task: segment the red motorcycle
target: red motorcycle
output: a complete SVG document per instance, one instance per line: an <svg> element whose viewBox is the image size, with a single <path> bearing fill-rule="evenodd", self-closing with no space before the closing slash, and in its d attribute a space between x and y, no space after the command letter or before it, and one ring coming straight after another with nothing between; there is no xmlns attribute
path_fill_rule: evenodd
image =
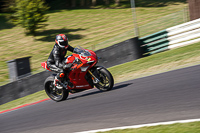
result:
<svg viewBox="0 0 200 133"><path fill-rule="evenodd" d="M108 91L112 89L114 84L113 76L111 74L107 69L101 66L96 66L98 59L96 53L91 50L88 50L83 48L79 46L75 48L73 54L69 56L68 55L64 61L67 64L71 63L72 65L69 72L68 77L64 77L65 80L61 83L62 89L58 88L53 84L56 74L54 74L50 76L45 80L44 84L45 90L47 94L52 100L57 101L61 101L67 99L69 92L71 93L75 93L94 88L94 86L100 90L103 91ZM50 71L47 67L47 63L46 62L42 62L41 64L43 68L44 68ZM62 74L59 76L63 76Z"/></svg>

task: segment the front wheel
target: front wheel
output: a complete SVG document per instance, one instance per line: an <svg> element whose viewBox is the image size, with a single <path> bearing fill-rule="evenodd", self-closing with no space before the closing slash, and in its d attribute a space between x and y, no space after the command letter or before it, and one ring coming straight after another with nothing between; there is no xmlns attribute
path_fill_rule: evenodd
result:
<svg viewBox="0 0 200 133"><path fill-rule="evenodd" d="M47 95L53 100L58 102L64 100L68 97L69 93L66 89L62 88L64 89L57 89L53 83L54 81L54 76L50 76L45 80L44 84L45 90Z"/></svg>
<svg viewBox="0 0 200 133"><path fill-rule="evenodd" d="M99 79L99 82L93 85L97 86L95 87L102 91L108 91L112 89L114 84L114 80L112 75L106 68L100 67L102 68L98 68L97 67L96 72L95 76Z"/></svg>

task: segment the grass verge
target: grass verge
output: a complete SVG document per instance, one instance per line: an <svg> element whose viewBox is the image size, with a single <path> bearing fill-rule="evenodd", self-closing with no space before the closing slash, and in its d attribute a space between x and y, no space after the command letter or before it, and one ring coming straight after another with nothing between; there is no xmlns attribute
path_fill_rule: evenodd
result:
<svg viewBox="0 0 200 133"><path fill-rule="evenodd" d="M135 129L131 129L119 130L115 130L104 132L102 133L199 133L200 131L200 122L192 122L190 123L178 124L164 125L148 127L146 127Z"/></svg>
<svg viewBox="0 0 200 133"><path fill-rule="evenodd" d="M196 43L191 45L171 50L160 53L147 57L143 58L133 61L119 65L109 68L109 69L114 76L116 82L120 82L123 81L142 77L160 73L172 70L200 64L200 43Z"/></svg>
<svg viewBox="0 0 200 133"><path fill-rule="evenodd" d="M189 66L200 64L200 43L196 43L191 45L167 51L147 57L136 60L119 65L109 68L109 71L113 74L115 81L115 83L133 79L155 74L172 70ZM12 101L2 105L0 105L0 111L2 111L8 109L14 108L21 105L38 101L47 98L47 96L43 90L28 96Z"/></svg>
<svg viewBox="0 0 200 133"><path fill-rule="evenodd" d="M46 94L44 90L37 92L33 94L20 98L4 104L2 105L0 105L0 112L6 110L15 108L21 106L21 105L30 104L44 99L49 98Z"/></svg>

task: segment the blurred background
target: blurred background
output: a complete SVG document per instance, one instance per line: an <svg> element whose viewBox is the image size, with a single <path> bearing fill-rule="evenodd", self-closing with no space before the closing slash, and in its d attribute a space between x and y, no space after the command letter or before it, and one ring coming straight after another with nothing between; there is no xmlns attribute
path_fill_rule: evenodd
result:
<svg viewBox="0 0 200 133"><path fill-rule="evenodd" d="M27 27L31 27L31 23L25 27L26 23L16 19L19 7L22 6L29 8L28 12L34 12L35 7L24 6L22 0L0 0L0 76L0 85L8 83L9 76L8 67L6 61L23 57L31 57L31 70L33 74L43 71L40 65L41 62L46 61L54 45L55 36L60 33L68 35L69 44L75 47L79 45L85 48L96 50L101 49L134 37L137 36L142 37L188 21L195 19L196 16L190 17L189 12L189 6L188 1L184 0L130 0L55 0L48 0L44 1L40 0L35 0L35 2L39 1L41 8L45 9L42 14L41 25L36 28L33 34L27 34ZM138 30L138 35L135 34L135 30ZM24 9L21 13L26 13ZM34 3L34 0L28 0L31 1Z"/></svg>

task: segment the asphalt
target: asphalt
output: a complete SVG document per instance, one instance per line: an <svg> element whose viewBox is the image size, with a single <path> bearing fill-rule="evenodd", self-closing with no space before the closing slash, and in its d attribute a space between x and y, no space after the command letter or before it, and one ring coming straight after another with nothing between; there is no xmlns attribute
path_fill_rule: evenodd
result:
<svg viewBox="0 0 200 133"><path fill-rule="evenodd" d="M108 92L100 92L99 90L95 89L71 95L67 100L60 102L55 102L50 100L37 104L6 113L0 114L0 133L58 133L69 133L106 128L143 124L168 121L192 119L200 118L200 69L200 65L195 66L146 77L116 84L112 90Z"/></svg>

